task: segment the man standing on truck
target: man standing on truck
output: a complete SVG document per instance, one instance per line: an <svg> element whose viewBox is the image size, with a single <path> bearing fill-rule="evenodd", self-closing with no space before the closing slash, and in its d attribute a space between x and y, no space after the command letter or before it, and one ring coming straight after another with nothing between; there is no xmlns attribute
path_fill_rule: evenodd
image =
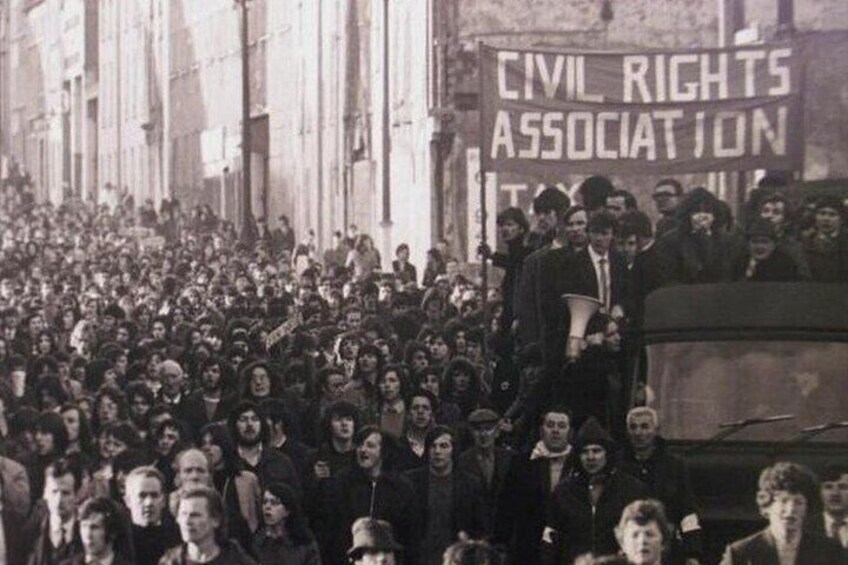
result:
<svg viewBox="0 0 848 565"><path fill-rule="evenodd" d="M697 565L701 558L702 533L688 470L683 459L672 454L667 450L664 439L659 435L659 414L651 407L636 407L627 412L626 425L628 442L624 449L619 467L622 471L642 481L648 488L651 497L659 499L664 505L675 534L671 543L672 553L684 556L686 565Z"/></svg>
<svg viewBox="0 0 848 565"><path fill-rule="evenodd" d="M728 545L720 565L766 564L797 565L832 565L845 564L842 548L833 540L805 529L807 510L819 495L818 480L808 468L792 462L780 462L763 470L759 479L759 488L756 499L762 513L768 520L769 524L764 530Z"/></svg>

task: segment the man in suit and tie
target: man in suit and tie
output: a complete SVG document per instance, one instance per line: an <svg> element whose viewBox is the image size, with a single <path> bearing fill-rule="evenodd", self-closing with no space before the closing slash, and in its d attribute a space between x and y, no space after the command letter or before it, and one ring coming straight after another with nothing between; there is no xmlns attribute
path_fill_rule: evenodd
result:
<svg viewBox="0 0 848 565"><path fill-rule="evenodd" d="M819 534L805 530L807 510L819 495L817 479L809 469L796 463L779 462L761 472L756 499L762 513L768 520L769 524L763 531L728 545L720 565L836 565L845 563L844 555L838 543Z"/></svg>
<svg viewBox="0 0 848 565"><path fill-rule="evenodd" d="M613 245L617 224L613 217L604 212L598 212L590 218L587 227L589 245L575 254L564 269L565 276L560 301L563 294L576 294L597 298L601 303L600 313L609 315L614 321L624 318L627 300L628 271L625 259L613 249ZM570 323L567 308L563 307L562 317L563 321L558 327L559 335L551 344L556 348L562 348L570 338L567 334ZM546 364L556 372L563 359L559 351L554 351L552 355L546 355Z"/></svg>
<svg viewBox="0 0 848 565"><path fill-rule="evenodd" d="M840 544L845 551L846 558L848 558L848 468L834 465L827 467L820 477L821 479L820 492L823 509L821 513L811 516L809 530L827 536Z"/></svg>
<svg viewBox="0 0 848 565"><path fill-rule="evenodd" d="M71 558L83 550L75 512L83 477L82 471L78 464L70 460L62 458L49 465L45 470L44 504L35 508L23 533L23 539L28 540L32 548L27 561L28 565L52 565Z"/></svg>
<svg viewBox="0 0 848 565"><path fill-rule="evenodd" d="M602 311L609 314L614 318L623 317L626 298L627 268L625 259L612 248L617 227L615 219L604 211L590 217L587 227L589 238L589 246L575 254L573 271L569 291L573 293L596 297L603 303Z"/></svg>

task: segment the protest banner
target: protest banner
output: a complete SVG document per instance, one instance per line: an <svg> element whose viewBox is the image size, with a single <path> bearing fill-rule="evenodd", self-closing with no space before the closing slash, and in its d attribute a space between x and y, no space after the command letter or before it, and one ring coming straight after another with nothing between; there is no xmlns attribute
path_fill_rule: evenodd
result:
<svg viewBox="0 0 848 565"><path fill-rule="evenodd" d="M791 43L727 48L645 53L580 53L560 51L502 49L481 45L481 163L484 171L518 171L544 178L569 173L619 173L668 174L709 171L800 168L803 158L803 131L800 59Z"/></svg>

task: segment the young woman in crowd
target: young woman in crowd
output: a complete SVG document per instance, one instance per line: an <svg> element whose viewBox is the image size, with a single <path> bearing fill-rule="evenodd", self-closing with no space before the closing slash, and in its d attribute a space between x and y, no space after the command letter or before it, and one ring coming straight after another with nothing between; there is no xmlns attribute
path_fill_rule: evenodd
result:
<svg viewBox="0 0 848 565"><path fill-rule="evenodd" d="M92 451L93 444L90 425L87 417L77 404L73 403L66 403L61 408L59 412L63 419L68 435L68 445L65 454L78 453L84 454L87 458Z"/></svg>
<svg viewBox="0 0 848 565"><path fill-rule="evenodd" d="M320 551L315 537L309 528L298 500L291 488L282 483L272 483L266 486L262 494L262 522L252 539L252 550L261 563L283 563L293 565L321 565Z"/></svg>
<svg viewBox="0 0 848 565"><path fill-rule="evenodd" d="M405 399L409 393L408 375L405 369L399 365L388 365L381 372L376 384L377 394L376 410L378 427L383 431L396 438L400 438L402 434L407 415L407 407Z"/></svg>

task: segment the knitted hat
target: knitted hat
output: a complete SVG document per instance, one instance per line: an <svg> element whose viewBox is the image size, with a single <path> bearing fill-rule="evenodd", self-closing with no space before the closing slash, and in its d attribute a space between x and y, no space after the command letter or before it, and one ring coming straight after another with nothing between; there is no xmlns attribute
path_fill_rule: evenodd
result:
<svg viewBox="0 0 848 565"><path fill-rule="evenodd" d="M614 440L607 430L603 428L596 418L593 416L586 420L580 428L575 439L574 446L578 452L588 445L599 445L605 448L607 452L611 452L615 446Z"/></svg>

